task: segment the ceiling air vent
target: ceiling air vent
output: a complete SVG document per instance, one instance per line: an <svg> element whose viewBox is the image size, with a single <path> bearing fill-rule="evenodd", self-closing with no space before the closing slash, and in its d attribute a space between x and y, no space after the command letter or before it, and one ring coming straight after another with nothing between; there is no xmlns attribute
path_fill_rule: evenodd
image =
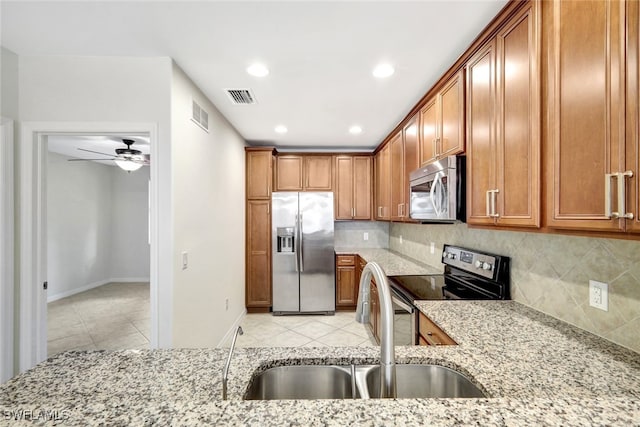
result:
<svg viewBox="0 0 640 427"><path fill-rule="evenodd" d="M255 97L250 89L225 89L225 91L234 105L250 105L256 103Z"/></svg>
<svg viewBox="0 0 640 427"><path fill-rule="evenodd" d="M192 113L191 120L201 127L203 129L208 132L208 113L194 100L192 100Z"/></svg>

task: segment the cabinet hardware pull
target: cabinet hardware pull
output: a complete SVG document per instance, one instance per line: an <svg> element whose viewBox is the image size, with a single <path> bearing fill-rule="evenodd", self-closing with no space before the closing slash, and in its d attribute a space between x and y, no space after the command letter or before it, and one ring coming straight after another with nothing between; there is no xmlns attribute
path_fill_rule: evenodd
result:
<svg viewBox="0 0 640 427"><path fill-rule="evenodd" d="M619 179L618 174L614 173L605 174L605 186L604 190L605 202L605 211L604 215L608 218L619 218L619 212L612 212L612 204L613 204L611 188L611 179L614 178Z"/></svg>
<svg viewBox="0 0 640 427"><path fill-rule="evenodd" d="M497 207L497 194L499 191L499 189L492 190L488 190L486 193L486 217L498 218L500 216L497 212L496 205Z"/></svg>
<svg viewBox="0 0 640 427"><path fill-rule="evenodd" d="M494 191L493 189L493 215L491 215L495 218L499 218L500 215L499 214L497 211L497 193L499 193L499 189L495 189Z"/></svg>
<svg viewBox="0 0 640 427"><path fill-rule="evenodd" d="M630 178L634 176L632 171L626 171L617 174L618 184L618 212L621 218L630 219L634 219L634 214L631 212L626 212L626 178Z"/></svg>

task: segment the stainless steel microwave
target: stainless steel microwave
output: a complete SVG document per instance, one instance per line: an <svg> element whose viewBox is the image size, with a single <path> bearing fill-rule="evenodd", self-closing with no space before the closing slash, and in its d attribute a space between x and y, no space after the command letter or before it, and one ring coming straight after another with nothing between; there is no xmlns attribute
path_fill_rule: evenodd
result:
<svg viewBox="0 0 640 427"><path fill-rule="evenodd" d="M413 171L410 175L410 187L411 191L410 208L410 217L421 222L430 222L451 223L459 221L464 222L466 218L466 209L465 202L466 198L465 189L466 162L464 156L449 156Z"/></svg>

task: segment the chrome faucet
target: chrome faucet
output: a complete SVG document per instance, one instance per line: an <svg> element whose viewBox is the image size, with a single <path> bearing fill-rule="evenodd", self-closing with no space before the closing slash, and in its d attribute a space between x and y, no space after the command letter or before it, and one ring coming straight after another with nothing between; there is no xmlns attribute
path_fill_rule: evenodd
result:
<svg viewBox="0 0 640 427"><path fill-rule="evenodd" d="M238 334L243 335L243 329L239 326L236 331L233 338L230 348L227 360L224 367L223 372L223 389L222 393L223 400L227 400L227 390L228 372L233 352L237 338Z"/></svg>
<svg viewBox="0 0 640 427"><path fill-rule="evenodd" d="M364 268L361 277L359 285L359 293L356 311L356 320L361 323L365 324L369 322L370 286L371 276L375 278L380 300L381 325L380 342L381 353L380 358L380 397L385 398L396 398L396 377L393 329L393 319L394 313L392 305L391 291L387 281L387 277L382 268L376 262L368 262Z"/></svg>

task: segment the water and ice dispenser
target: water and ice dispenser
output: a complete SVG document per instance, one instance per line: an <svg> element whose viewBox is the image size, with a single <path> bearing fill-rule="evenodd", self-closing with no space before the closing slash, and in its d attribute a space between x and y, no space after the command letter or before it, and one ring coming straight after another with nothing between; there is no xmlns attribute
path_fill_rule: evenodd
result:
<svg viewBox="0 0 640 427"><path fill-rule="evenodd" d="M294 227L277 227L277 252L281 253L285 252L294 252L294 238L295 240L294 231Z"/></svg>

